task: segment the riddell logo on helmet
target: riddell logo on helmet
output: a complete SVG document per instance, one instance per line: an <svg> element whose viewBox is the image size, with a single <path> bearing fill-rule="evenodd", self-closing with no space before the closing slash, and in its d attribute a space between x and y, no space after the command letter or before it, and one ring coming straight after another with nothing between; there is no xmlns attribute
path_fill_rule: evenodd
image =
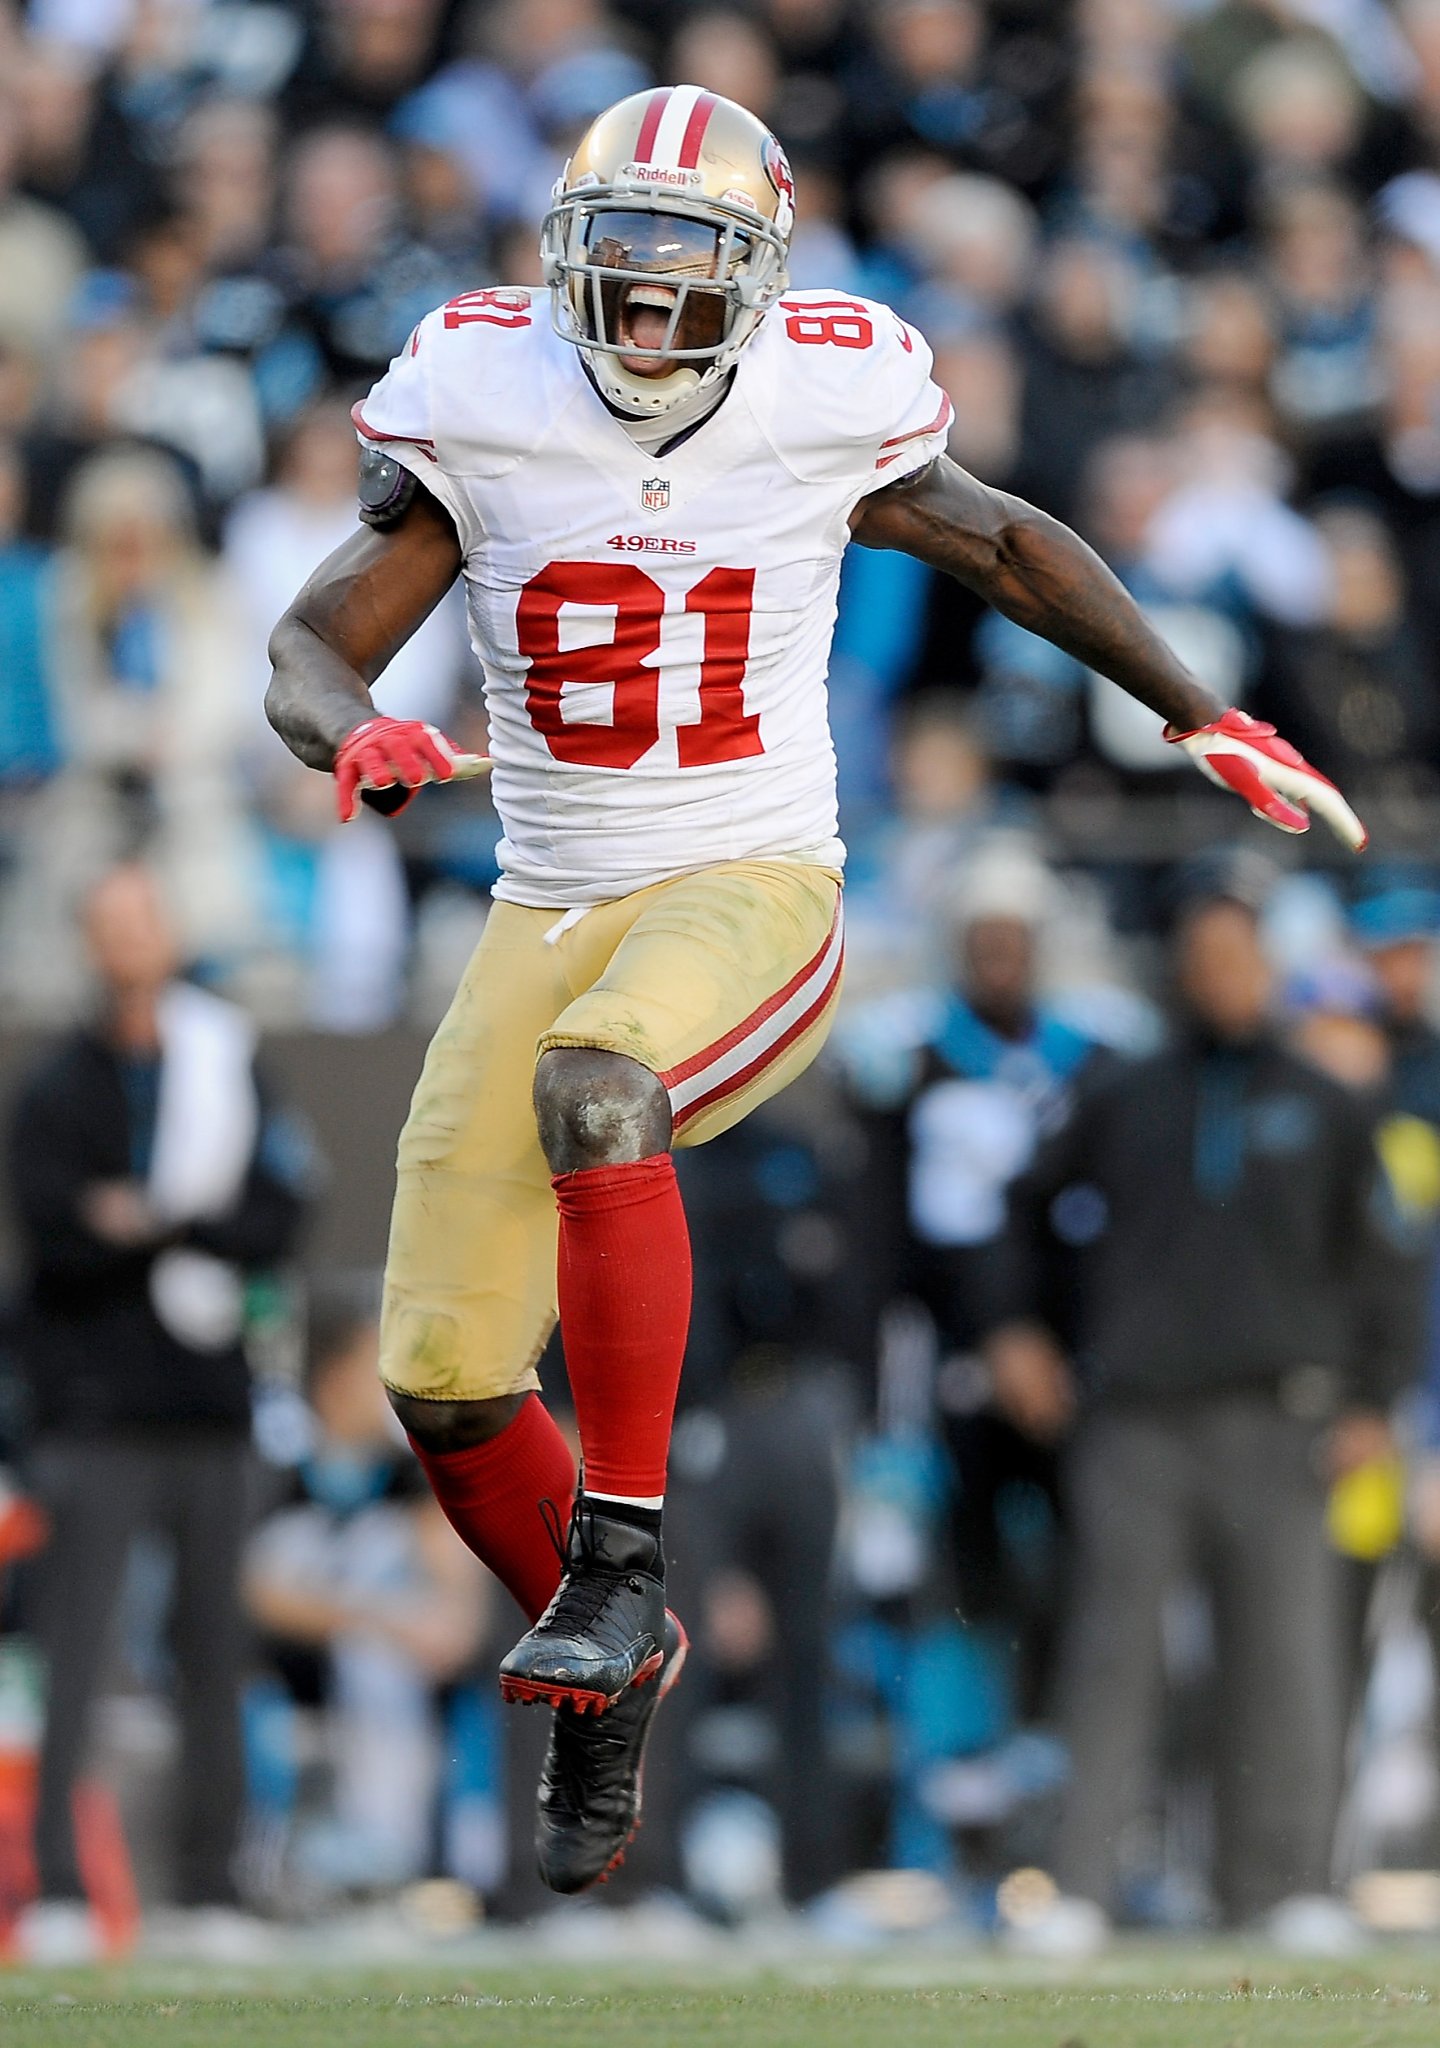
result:
<svg viewBox="0 0 1440 2048"><path fill-rule="evenodd" d="M697 544L693 541L654 535L627 535L618 533L608 539L606 546L620 551L668 554L695 554Z"/></svg>
<svg viewBox="0 0 1440 2048"><path fill-rule="evenodd" d="M637 162L632 162L623 167L619 177L634 183L689 188L700 186L704 182L699 170Z"/></svg>

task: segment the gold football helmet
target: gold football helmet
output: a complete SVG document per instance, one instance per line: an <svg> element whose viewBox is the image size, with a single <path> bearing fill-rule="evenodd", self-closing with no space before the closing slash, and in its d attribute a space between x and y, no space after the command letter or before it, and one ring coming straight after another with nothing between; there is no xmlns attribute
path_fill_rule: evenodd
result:
<svg viewBox="0 0 1440 2048"><path fill-rule="evenodd" d="M541 253L556 332L585 353L598 387L615 408L636 417L659 416L723 378L764 312L784 291L795 192L787 159L777 139L745 108L693 85L635 93L600 116L583 137L557 183L542 229Z"/></svg>

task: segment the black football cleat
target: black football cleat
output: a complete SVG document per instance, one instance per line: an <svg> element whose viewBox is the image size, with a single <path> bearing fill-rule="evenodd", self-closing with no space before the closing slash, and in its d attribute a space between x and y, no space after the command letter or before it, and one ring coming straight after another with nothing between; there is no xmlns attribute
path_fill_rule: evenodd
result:
<svg viewBox="0 0 1440 2048"><path fill-rule="evenodd" d="M543 1703L581 1713L603 1714L632 1687L658 1674L664 1658L665 1611L662 1544L658 1529L641 1528L607 1515L581 1495L572 1515L561 1582L547 1610L500 1664L501 1698L511 1703Z"/></svg>
<svg viewBox="0 0 1440 2048"><path fill-rule="evenodd" d="M641 1823L644 1755L656 1709L680 1677L689 1646L679 1619L667 1611L664 1624L664 1658L658 1672L636 1683L600 1717L562 1706L555 1711L538 1794L535 1841L540 1876L554 1892L569 1895L606 1880L621 1863Z"/></svg>

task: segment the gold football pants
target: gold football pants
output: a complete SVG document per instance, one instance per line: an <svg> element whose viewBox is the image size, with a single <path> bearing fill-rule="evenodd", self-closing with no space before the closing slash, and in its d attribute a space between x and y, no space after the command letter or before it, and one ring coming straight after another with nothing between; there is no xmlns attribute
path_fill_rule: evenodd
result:
<svg viewBox="0 0 1440 2048"><path fill-rule="evenodd" d="M717 865L594 907L572 921L548 910L497 902L446 1017L430 1046L401 1139L387 1266L382 1338L382 1376L398 1392L441 1400L482 1400L537 1386L536 1364L556 1321L556 1208L531 1101L535 1063L551 1047L585 1047L623 1054L655 1072L669 1094L676 1147L703 1143L779 1091L816 1057L832 1021L843 966L840 884L833 871L797 863L754 861Z"/></svg>

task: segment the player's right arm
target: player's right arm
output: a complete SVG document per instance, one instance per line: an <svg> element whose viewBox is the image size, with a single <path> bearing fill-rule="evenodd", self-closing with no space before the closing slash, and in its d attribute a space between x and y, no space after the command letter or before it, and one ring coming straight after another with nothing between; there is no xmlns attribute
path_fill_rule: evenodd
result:
<svg viewBox="0 0 1440 2048"><path fill-rule="evenodd" d="M364 753L367 741L376 758L365 763L362 779L373 787L392 769L391 781L408 789L429 778L446 779L450 765L437 739L427 740L428 727L405 733L399 721L381 719L369 693L374 682L455 582L463 562L459 540L448 512L422 487L394 522L383 530L363 526L317 568L274 628L268 648L274 670L265 701L268 720L301 762L320 771L338 770L345 752ZM348 811L342 784L342 815Z"/></svg>
<svg viewBox="0 0 1440 2048"><path fill-rule="evenodd" d="M386 814L399 810L421 784L451 778L457 752L434 727L378 714L369 692L382 671L457 580L465 553L465 503L436 447L436 405L431 373L442 354L469 397L479 384L473 341L530 321L517 308L488 306L492 295L478 294L482 306L457 312L458 302L428 314L353 415L360 441L359 516L364 525L316 570L275 628L269 645L274 674L265 703L270 722L305 765L334 773L341 821L352 818L361 797ZM457 343L473 340L459 367L452 359Z"/></svg>

